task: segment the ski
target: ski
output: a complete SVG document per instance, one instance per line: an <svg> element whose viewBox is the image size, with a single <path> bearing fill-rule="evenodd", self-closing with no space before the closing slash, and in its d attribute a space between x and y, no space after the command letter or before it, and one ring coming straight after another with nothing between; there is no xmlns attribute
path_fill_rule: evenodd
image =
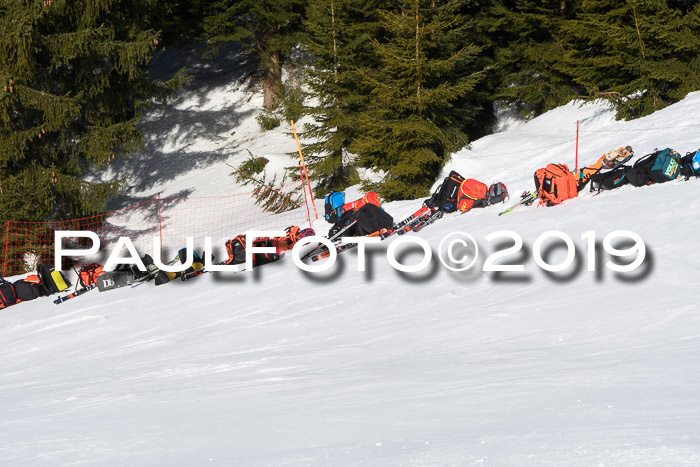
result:
<svg viewBox="0 0 700 467"><path fill-rule="evenodd" d="M314 255L328 251L325 245L321 243L319 244L300 258L302 261ZM342 228L332 236L328 237L328 240L332 242L341 237L344 232L345 232L357 222L357 220L354 220Z"/></svg>
<svg viewBox="0 0 700 467"><path fill-rule="evenodd" d="M526 205L528 206L538 199L538 194L525 191L521 196L521 200L517 203L499 214L499 216L507 213L520 206Z"/></svg>
<svg viewBox="0 0 700 467"><path fill-rule="evenodd" d="M439 210L433 210L411 228L412 231L417 232L421 230L425 227L431 224L443 216L443 212ZM399 232L400 235L404 233Z"/></svg>
<svg viewBox="0 0 700 467"><path fill-rule="evenodd" d="M365 236L368 237L378 237L383 240L393 234L396 230L382 229L380 230ZM340 253L347 250L357 247L358 243L354 242L348 242L336 246L335 249L337 253ZM312 257L312 261L316 262L331 255L329 250L321 252Z"/></svg>
<svg viewBox="0 0 700 467"><path fill-rule="evenodd" d="M67 300L74 298L83 294L95 288L96 288L96 284L92 284L82 289L78 290L77 290L72 293L56 299L54 301L55 304L59 304L62 303Z"/></svg>
<svg viewBox="0 0 700 467"><path fill-rule="evenodd" d="M414 222L419 218L425 214L431 209L424 205L420 209L402 221L394 225L393 229L397 231L401 231L405 227Z"/></svg>

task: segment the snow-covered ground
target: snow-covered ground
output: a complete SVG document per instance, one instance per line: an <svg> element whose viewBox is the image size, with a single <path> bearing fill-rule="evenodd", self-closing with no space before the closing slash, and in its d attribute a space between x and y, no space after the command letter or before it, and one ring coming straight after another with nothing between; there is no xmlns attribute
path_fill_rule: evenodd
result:
<svg viewBox="0 0 700 467"><path fill-rule="evenodd" d="M287 258L249 273L206 275L191 281L90 293L56 307L47 297L0 311L0 465L528 465L700 465L700 236L700 179L639 188L625 187L593 197L589 192L556 208L527 208L499 217L500 206L445 217L419 233L437 251L441 239L455 231L466 231L478 241L481 253L473 270L454 274L436 261L423 273L398 273L386 262L386 244L370 250L367 271L356 271L357 252L343 253L328 273L304 274ZM254 119L261 97L243 90L241 74L230 80L221 77L210 85L198 80L166 110L153 111L146 123L148 149L134 158L134 198L159 192L221 195L237 190L225 164L243 160L246 147L282 166L295 145L286 128L259 134ZM457 152L447 168L486 182L502 180L514 196L533 187L532 172L550 161L574 164L576 119L581 121L580 164L589 164L609 149L630 144L638 155L669 145L683 153L700 148L700 93L693 93L680 103L633 122L617 122L606 106L569 104L514 128L474 141L471 149ZM607 254L600 253L596 272L588 272L586 231L595 231L598 242L614 230L629 230L643 237L648 257L638 272L617 274L606 268ZM534 240L549 229L565 232L576 242L578 267L547 275L533 261ZM484 237L501 229L514 231L524 239L525 249L504 261L525 264L525 273L487 273L479 270L494 247ZM384 208L398 220L419 208L421 200L387 203ZM150 166L149 157L157 153L174 160L166 169ZM408 252L402 260L415 264L420 255ZM549 259L559 262L564 251L556 249Z"/></svg>

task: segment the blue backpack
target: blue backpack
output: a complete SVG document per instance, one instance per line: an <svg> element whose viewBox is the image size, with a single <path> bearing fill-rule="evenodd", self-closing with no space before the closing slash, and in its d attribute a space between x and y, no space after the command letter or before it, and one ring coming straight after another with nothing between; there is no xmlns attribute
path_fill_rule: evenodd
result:
<svg viewBox="0 0 700 467"><path fill-rule="evenodd" d="M335 224L340 218L343 212L343 207L345 203L345 192L340 192L332 191L325 196L325 219L329 222Z"/></svg>

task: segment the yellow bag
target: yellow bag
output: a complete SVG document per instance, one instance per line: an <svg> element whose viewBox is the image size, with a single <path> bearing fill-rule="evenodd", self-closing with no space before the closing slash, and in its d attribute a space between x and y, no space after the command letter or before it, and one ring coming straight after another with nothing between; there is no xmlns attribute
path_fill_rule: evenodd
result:
<svg viewBox="0 0 700 467"><path fill-rule="evenodd" d="M68 286L65 280L65 279L60 271L55 271L55 270L51 272L51 276L59 292L61 292L66 289L68 288Z"/></svg>

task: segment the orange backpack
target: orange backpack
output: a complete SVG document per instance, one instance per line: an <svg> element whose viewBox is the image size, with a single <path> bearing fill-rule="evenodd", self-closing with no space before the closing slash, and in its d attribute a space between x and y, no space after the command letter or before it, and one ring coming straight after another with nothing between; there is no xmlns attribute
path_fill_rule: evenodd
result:
<svg viewBox="0 0 700 467"><path fill-rule="evenodd" d="M92 264L83 265L78 271L79 282L85 287L95 284L97 277L104 273L103 266L96 263L90 263Z"/></svg>
<svg viewBox="0 0 700 467"><path fill-rule="evenodd" d="M464 212L471 209L480 201L485 199L488 191L488 186L485 184L474 179L466 179L461 182L458 194L457 207L458 210Z"/></svg>
<svg viewBox="0 0 700 467"><path fill-rule="evenodd" d="M563 164L549 164L544 168L538 169L534 175L537 194L540 200L538 205L552 206L577 196L577 184L576 177L569 170L567 165Z"/></svg>

